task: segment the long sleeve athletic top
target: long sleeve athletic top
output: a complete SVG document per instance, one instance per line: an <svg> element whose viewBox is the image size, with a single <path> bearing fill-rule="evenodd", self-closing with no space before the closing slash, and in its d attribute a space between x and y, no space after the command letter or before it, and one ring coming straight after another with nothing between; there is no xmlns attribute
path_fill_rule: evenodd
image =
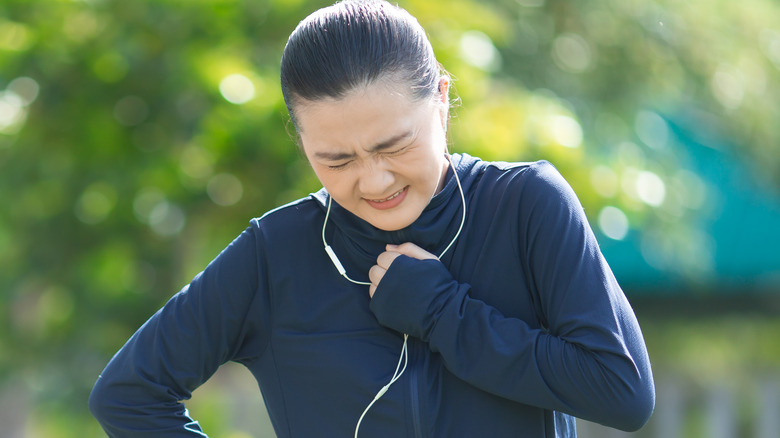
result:
<svg viewBox="0 0 780 438"><path fill-rule="evenodd" d="M403 343L402 333L409 333L409 364L405 373L368 412L359 429L363 437L575 437L574 416L624 430L636 430L646 423L654 408L655 394L649 358L635 315L602 255L577 197L550 163L490 163L465 155L453 155L467 202L467 216L461 236L441 260L416 260L402 255L395 260L370 299L367 286L352 284L339 275L323 248L321 234L328 194L323 190L252 220L249 227L132 336L111 360L95 384L90 399L91 410L110 437L185 437L206 436L181 403L223 363L234 360L246 366L257 380L277 437L351 437L362 411L393 374ZM334 203L325 236L352 279L367 281L367 273L387 243L412 242L437 255L453 238L461 221L462 205L455 180L449 174L444 187L411 226L397 231L379 230Z"/></svg>

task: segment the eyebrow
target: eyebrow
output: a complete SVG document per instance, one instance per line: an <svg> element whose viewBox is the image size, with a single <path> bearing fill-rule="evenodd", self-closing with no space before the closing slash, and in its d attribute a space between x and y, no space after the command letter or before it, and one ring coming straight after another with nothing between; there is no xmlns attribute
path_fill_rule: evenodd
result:
<svg viewBox="0 0 780 438"><path fill-rule="evenodd" d="M413 136L413 131L410 130L394 136L386 140L376 144L368 149L366 150L369 152L377 152L391 148L403 140ZM330 152L325 151L321 152L317 152L313 155L318 158L333 161L337 161L354 158L357 155L353 152Z"/></svg>

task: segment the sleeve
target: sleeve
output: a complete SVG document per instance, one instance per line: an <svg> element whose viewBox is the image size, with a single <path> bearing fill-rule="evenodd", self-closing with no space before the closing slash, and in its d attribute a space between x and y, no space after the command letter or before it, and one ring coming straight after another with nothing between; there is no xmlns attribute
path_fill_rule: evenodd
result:
<svg viewBox="0 0 780 438"><path fill-rule="evenodd" d="M255 230L250 226L213 260L210 264L145 323L112 358L94 385L89 401L90 410L110 437L206 437L197 422L191 419L182 401L190 398L192 391L203 383L226 361L249 361L252 355L259 355L265 344L262 313L261 295L258 291L258 279L263 277Z"/></svg>
<svg viewBox="0 0 780 438"><path fill-rule="evenodd" d="M654 409L655 391L647 350L635 315L602 255L579 202L570 187L550 164L539 166L522 190L518 241L521 256L530 274L530 288L538 300L546 328L534 329L521 319L506 317L494 307L470 297L471 285L458 283L438 260L416 260L402 255L395 260L380 283L371 303L371 307L381 324L424 340L432 351L440 353L447 368L458 377L481 389L511 400L564 413L627 431L637 430L645 424Z"/></svg>

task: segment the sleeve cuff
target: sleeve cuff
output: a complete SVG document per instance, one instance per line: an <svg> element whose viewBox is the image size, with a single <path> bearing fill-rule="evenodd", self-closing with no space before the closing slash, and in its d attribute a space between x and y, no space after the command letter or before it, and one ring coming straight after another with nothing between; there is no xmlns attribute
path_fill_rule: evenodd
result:
<svg viewBox="0 0 780 438"><path fill-rule="evenodd" d="M439 260L420 260L402 255L395 259L379 284L370 303L370 308L382 325L420 339L427 342L442 311L458 291L458 284Z"/></svg>

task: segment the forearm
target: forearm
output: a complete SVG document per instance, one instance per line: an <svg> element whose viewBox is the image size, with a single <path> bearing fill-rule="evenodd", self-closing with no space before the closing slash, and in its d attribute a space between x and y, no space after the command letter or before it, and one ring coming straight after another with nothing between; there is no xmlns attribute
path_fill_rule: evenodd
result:
<svg viewBox="0 0 780 438"><path fill-rule="evenodd" d="M534 329L522 320L505 317L484 302L454 295L452 300L444 305L428 341L431 350L440 353L448 369L462 379L484 390L518 402L567 413L577 417L625 430L636 430L646 422L654 405L652 382L641 368L646 354L641 346L627 347L615 333L598 333L596 327L585 339L569 340L540 329Z"/></svg>
<svg viewBox="0 0 780 438"><path fill-rule="evenodd" d="M645 373L646 353L642 344L626 345L618 334L605 326L578 330L577 339L567 339L530 326L520 319L506 317L493 307L469 297L469 286L457 283L437 261L422 262L399 258L382 281L371 305L380 322L390 327L417 337L428 343L431 350L440 354L449 370L460 378L483 390L518 402L567 413L611 426L628 430L640 427L652 411L653 400L652 381ZM625 327L626 334L635 328Z"/></svg>

